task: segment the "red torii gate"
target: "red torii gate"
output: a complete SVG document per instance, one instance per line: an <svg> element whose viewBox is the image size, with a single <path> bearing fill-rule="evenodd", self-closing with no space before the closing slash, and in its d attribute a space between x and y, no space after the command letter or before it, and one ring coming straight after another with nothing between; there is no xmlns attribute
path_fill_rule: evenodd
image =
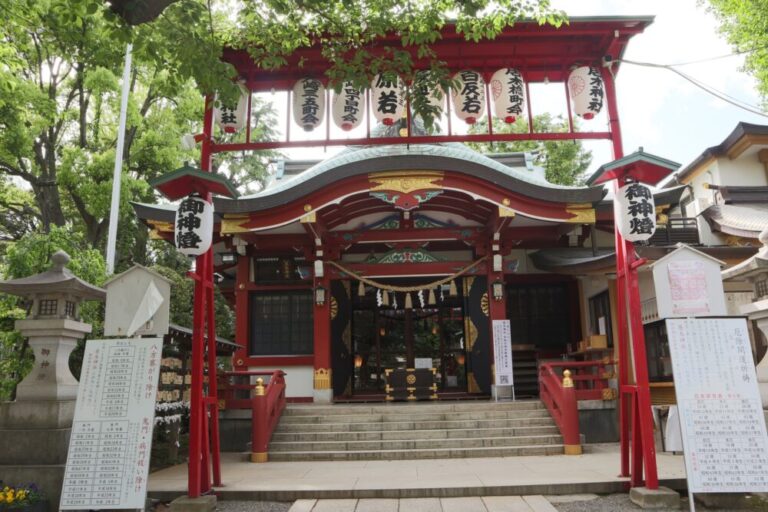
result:
<svg viewBox="0 0 768 512"><path fill-rule="evenodd" d="M608 164L604 180L613 179L616 190L627 177L654 182L654 168L621 161L623 153L614 79L624 50L631 37L642 32L652 21L653 17L591 17L570 19L570 23L559 28L526 21L506 29L494 40L467 42L450 24L442 30L441 38L432 47L438 58L452 71L471 69L478 71L487 79L499 68L512 67L521 71L526 83L529 132L520 134L495 134L489 114L487 134L454 134L449 119L447 134L423 136L411 134L409 122L406 135L399 137L372 137L370 114L367 118L366 136L359 138L330 138L330 116L326 116L325 138L320 140L290 140L290 97L289 93L285 140L265 143L251 140L250 121L245 127L245 142L223 143L214 139L212 99L206 99L201 148L201 170L210 173L213 154L225 152L319 146L356 145L424 144L444 142L492 142L522 140L610 140L617 165ZM637 269L645 262L637 257L632 242L625 241L616 229L615 240L617 268L619 356L621 476L631 476L630 485L658 489L658 482L646 361L645 343L641 319ZM214 343L212 248L198 258L194 275L195 283L192 390L188 494L191 499L211 492L213 486L221 485L216 397L215 350L208 352L208 394L203 395L203 376L204 331L208 329L208 344ZM575 130L566 86L569 131L560 133L534 132L528 84L534 82L565 82L573 65L590 65L600 69L604 84L608 123L608 131L580 132ZM288 58L288 64L277 71L261 70L244 50L225 49L224 59L236 68L238 77L251 92L290 91L297 80L309 76L322 80L330 64L322 58L319 45L298 50ZM372 52L381 52L386 45L405 50L396 36L382 38ZM635 383L629 383L629 349L633 354ZM414 56L414 69L428 69L429 63ZM486 111L490 113L490 95L486 94ZM251 106L249 101L246 119L251 120ZM203 191L210 197L211 189L201 185Z"/></svg>

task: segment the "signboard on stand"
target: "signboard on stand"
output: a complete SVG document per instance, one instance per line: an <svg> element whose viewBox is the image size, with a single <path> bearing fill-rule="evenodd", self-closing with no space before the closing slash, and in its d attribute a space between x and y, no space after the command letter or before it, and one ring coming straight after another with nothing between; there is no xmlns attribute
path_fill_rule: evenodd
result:
<svg viewBox="0 0 768 512"><path fill-rule="evenodd" d="M494 350L495 386L508 386L512 388L512 396L514 400L513 361L511 341L511 331L510 322L507 318L506 320L492 320ZM498 391L496 395L498 398Z"/></svg>
<svg viewBox="0 0 768 512"><path fill-rule="evenodd" d="M162 338L91 340L86 345L61 497L61 510L106 509L143 509L145 504L157 389L162 349Z"/></svg>
<svg viewBox="0 0 768 512"><path fill-rule="evenodd" d="M667 319L667 330L674 374L676 396L679 410L689 491L700 493L740 493L768 491L768 439L745 318Z"/></svg>

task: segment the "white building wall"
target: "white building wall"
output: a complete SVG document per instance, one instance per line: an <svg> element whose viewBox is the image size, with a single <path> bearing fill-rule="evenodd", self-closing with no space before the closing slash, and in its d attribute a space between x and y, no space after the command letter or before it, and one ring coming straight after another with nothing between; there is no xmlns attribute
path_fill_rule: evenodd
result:
<svg viewBox="0 0 768 512"><path fill-rule="evenodd" d="M286 389L286 398L299 397L313 397L313 384L314 368L311 366L289 366L281 368L285 373ZM271 371L277 369L272 366L270 367L249 367L249 371ZM254 384L257 377L252 377Z"/></svg>

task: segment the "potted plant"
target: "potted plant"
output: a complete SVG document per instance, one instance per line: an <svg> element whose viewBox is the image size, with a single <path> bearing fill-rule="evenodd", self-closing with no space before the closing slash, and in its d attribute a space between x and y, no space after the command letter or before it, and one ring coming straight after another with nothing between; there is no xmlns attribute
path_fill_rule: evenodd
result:
<svg viewBox="0 0 768 512"><path fill-rule="evenodd" d="M22 485L12 486L3 484L0 480L0 512L47 512L48 508L48 502L35 484Z"/></svg>

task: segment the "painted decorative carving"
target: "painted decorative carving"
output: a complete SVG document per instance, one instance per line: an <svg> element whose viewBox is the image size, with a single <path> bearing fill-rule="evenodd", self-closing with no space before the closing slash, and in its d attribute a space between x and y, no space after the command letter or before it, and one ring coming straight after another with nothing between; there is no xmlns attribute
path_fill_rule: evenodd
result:
<svg viewBox="0 0 768 512"><path fill-rule="evenodd" d="M407 249L393 250L383 255L376 263L383 264L412 263L422 263L437 262L441 260L424 249L419 248L417 249Z"/></svg>

